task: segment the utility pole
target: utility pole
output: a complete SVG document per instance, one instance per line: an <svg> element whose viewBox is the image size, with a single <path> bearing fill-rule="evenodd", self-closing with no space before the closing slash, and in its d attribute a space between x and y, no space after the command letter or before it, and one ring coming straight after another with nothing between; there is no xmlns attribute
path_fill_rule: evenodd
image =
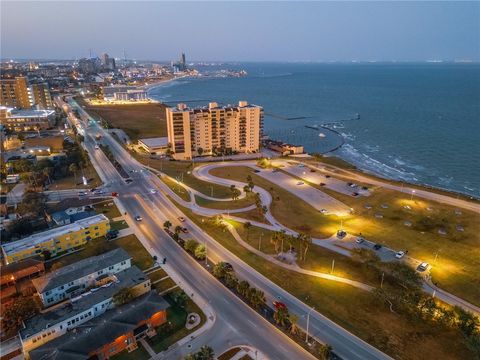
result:
<svg viewBox="0 0 480 360"><path fill-rule="evenodd" d="M381 283L380 287L383 288L384 276L384 272L382 272Z"/></svg>
<svg viewBox="0 0 480 360"><path fill-rule="evenodd" d="M331 273L332 275L334 271L335 261L333 258L332 261Z"/></svg>

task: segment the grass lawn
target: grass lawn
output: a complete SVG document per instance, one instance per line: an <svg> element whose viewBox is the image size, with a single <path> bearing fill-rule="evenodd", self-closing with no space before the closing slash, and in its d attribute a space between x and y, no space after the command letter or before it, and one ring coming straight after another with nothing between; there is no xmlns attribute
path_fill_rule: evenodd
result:
<svg viewBox="0 0 480 360"><path fill-rule="evenodd" d="M197 305L190 299L187 300L183 306L179 306L174 302L168 293L165 298L171 306L167 310L167 316L168 322L157 329L157 335L152 338L147 340L156 353L158 353L167 349L180 340L203 325L206 321L206 317ZM188 314L193 312L199 314L201 318L200 324L196 327L190 330L185 329L185 325ZM177 292L182 290L173 290Z"/></svg>
<svg viewBox="0 0 480 360"><path fill-rule="evenodd" d="M252 209L252 210L241 212L232 213L231 215L234 216L263 223L269 224L270 223L266 220L264 215L259 213L260 212L256 209Z"/></svg>
<svg viewBox="0 0 480 360"><path fill-rule="evenodd" d="M93 118L101 120L107 123L109 128L118 128L123 129L130 138L133 141L143 138L147 138L167 136L166 121L166 106L162 104L134 104L95 106L86 104L86 109Z"/></svg>
<svg viewBox="0 0 480 360"><path fill-rule="evenodd" d="M127 350L125 350L111 358L113 360L146 360L150 359L150 356L146 349L139 343L138 344L138 348L134 351L129 353Z"/></svg>
<svg viewBox="0 0 480 360"><path fill-rule="evenodd" d="M354 288L350 286L296 273L279 267L251 253L238 244L229 233L225 233L218 227L207 221L201 222L202 217L195 215L187 209L181 208L187 215L220 243L258 271L298 298L310 305L332 320L393 357L405 359L432 358L450 359L467 358L471 357L462 342L462 337L458 331L441 329L416 319L408 319L390 312L385 305L378 303L372 294Z"/></svg>
<svg viewBox="0 0 480 360"><path fill-rule="evenodd" d="M181 178L183 175L183 182L188 186L201 192L206 195L212 196L212 187L213 189L213 197L220 198L231 198L231 190L227 187L207 182L196 178L191 173L193 167L191 162L170 161L167 159L151 159L147 156L136 153L133 154L133 156L145 165L150 166L165 173L174 178Z"/></svg>
<svg viewBox="0 0 480 360"><path fill-rule="evenodd" d="M116 218L121 216L120 212L113 201L114 200L108 200L97 203L93 206L95 211L98 213L102 213L110 219Z"/></svg>
<svg viewBox="0 0 480 360"><path fill-rule="evenodd" d="M241 348L237 347L230 349L222 354L218 357L218 360L229 360L236 354L240 351L241 351Z"/></svg>
<svg viewBox="0 0 480 360"><path fill-rule="evenodd" d="M120 230L128 228L128 224L123 220L118 220L120 221L116 221L110 222L111 231L112 230Z"/></svg>
<svg viewBox="0 0 480 360"><path fill-rule="evenodd" d="M76 178L72 175L67 176L60 179L54 179L52 184L49 186L51 190L79 189L99 187L102 183L98 175L92 164L89 163L83 170L83 175L88 179L92 178L93 180L88 183L87 185L83 185L82 178L82 174L80 173L77 174Z"/></svg>
<svg viewBox="0 0 480 360"><path fill-rule="evenodd" d="M190 201L190 196L189 194L183 186L179 184L174 180L171 179L161 175L160 179L166 184L167 184L170 189L181 198L186 201Z"/></svg>
<svg viewBox="0 0 480 360"><path fill-rule="evenodd" d="M101 254L114 249L120 247L127 251L131 255L133 260L132 263L143 270L152 266L154 262L152 258L140 242L134 234L110 241L108 241L103 237L97 238L89 241L83 249L79 251L50 262L50 266L57 263L63 266L94 256Z"/></svg>
<svg viewBox="0 0 480 360"><path fill-rule="evenodd" d="M148 276L150 279L152 283L169 275L161 268L157 268L159 269L149 273Z"/></svg>
<svg viewBox="0 0 480 360"><path fill-rule="evenodd" d="M453 207L417 198L410 199L409 195L382 188L371 188L372 196L355 198L322 188L323 191L343 202L354 209L354 215L342 217L323 215L305 202L270 182L257 176L251 169L242 167L225 167L212 170L213 175L245 182L246 175L250 174L255 184L270 191L276 200L272 203L271 210L278 221L288 227L320 238L330 236L338 230L342 221L343 227L348 233L356 235L360 234L373 241L395 249L407 250L412 257L433 264L432 278L442 288L475 304L480 306L480 279L477 272L480 267L480 258L479 215L463 209L461 215L456 215ZM446 229L448 235L440 235L437 231L441 228ZM456 230L456 225L462 225L465 231L461 232ZM405 226L404 221L413 222L411 227ZM383 218L376 218L375 214L382 214ZM367 204L372 209L366 209ZM403 208L408 205L411 209ZM437 261L434 259L438 252ZM389 208L382 208L386 204Z"/></svg>
<svg viewBox="0 0 480 360"><path fill-rule="evenodd" d="M159 282L154 285L153 286L158 293L162 293L162 292L167 290L175 286L177 284L170 278L168 278Z"/></svg>
<svg viewBox="0 0 480 360"><path fill-rule="evenodd" d="M214 209L219 209L223 210L230 209L230 210L235 209L239 209L250 206L255 204L254 197L249 192L246 197L237 200L227 201L215 201L204 198L196 195L195 198L197 204L203 207Z"/></svg>

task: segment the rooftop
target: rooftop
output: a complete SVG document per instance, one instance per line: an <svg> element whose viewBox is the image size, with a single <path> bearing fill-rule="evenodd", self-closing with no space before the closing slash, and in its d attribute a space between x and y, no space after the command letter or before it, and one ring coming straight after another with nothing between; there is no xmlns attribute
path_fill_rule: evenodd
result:
<svg viewBox="0 0 480 360"><path fill-rule="evenodd" d="M107 217L103 214L99 214L85 219L82 219L70 224L61 227L53 228L43 232L31 235L25 238L1 245L5 254L10 255L20 251L32 248L44 242L69 233L79 231L91 225L105 221L109 221Z"/></svg>
<svg viewBox="0 0 480 360"><path fill-rule="evenodd" d="M238 105L233 105L229 104L225 105L220 105L216 102L212 102L207 106L202 106L190 108L185 104L177 104L177 107L168 108L166 109L172 112L187 112L185 111L194 112L208 112L212 110L238 111L238 110L246 108L261 108L259 105L250 104L246 101L239 101Z"/></svg>
<svg viewBox="0 0 480 360"><path fill-rule="evenodd" d="M166 147L168 146L168 138L166 137L158 137L156 138L151 138L141 139L138 141L142 143L146 146L151 148Z"/></svg>
<svg viewBox="0 0 480 360"><path fill-rule="evenodd" d="M133 266L114 275L118 280L85 293L74 299L67 301L64 305L57 307L50 311L38 314L31 318L25 321L25 328L19 331L21 338L26 339L46 329L73 317L77 314L81 313L104 301L109 299L121 289L134 286L148 280L148 276L138 269L137 267Z"/></svg>
<svg viewBox="0 0 480 360"><path fill-rule="evenodd" d="M85 359L89 357L90 353L100 348L104 345L113 342L116 338L137 328L140 322L151 317L158 312L166 309L170 306L162 297L153 291L138 298L127 304L108 311L104 314L82 325L82 327L70 332L39 347L33 350L29 354L32 360L40 360Z"/></svg>
<svg viewBox="0 0 480 360"><path fill-rule="evenodd" d="M22 109L11 109L9 112L8 118L31 118L44 117L48 117L54 114L56 112L53 110L48 110Z"/></svg>
<svg viewBox="0 0 480 360"><path fill-rule="evenodd" d="M81 260L70 265L65 266L59 269L41 277L31 280L38 293L42 293L83 277L96 272L107 267L132 258L126 251L121 248L118 248L100 255Z"/></svg>

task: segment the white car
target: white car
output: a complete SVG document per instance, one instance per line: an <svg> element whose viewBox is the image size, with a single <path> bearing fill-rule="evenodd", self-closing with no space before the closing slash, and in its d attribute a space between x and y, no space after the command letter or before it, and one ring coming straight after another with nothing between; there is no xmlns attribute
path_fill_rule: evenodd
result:
<svg viewBox="0 0 480 360"><path fill-rule="evenodd" d="M143 219L141 216L137 215L136 217L135 215L135 220L138 221L142 221Z"/></svg>
<svg viewBox="0 0 480 360"><path fill-rule="evenodd" d="M364 242L365 240L363 237L359 236L355 239L356 244L357 243L360 244Z"/></svg>
<svg viewBox="0 0 480 360"><path fill-rule="evenodd" d="M95 146L95 149L99 149L99 145L97 143Z"/></svg>
<svg viewBox="0 0 480 360"><path fill-rule="evenodd" d="M424 262L422 262L418 267L419 270L424 271L428 269L429 265L428 263Z"/></svg>
<svg viewBox="0 0 480 360"><path fill-rule="evenodd" d="M327 209L322 208L320 211L322 214L326 214L327 213Z"/></svg>
<svg viewBox="0 0 480 360"><path fill-rule="evenodd" d="M181 222L184 222L185 220L185 218L184 217L180 217L177 219Z"/></svg>
<svg viewBox="0 0 480 360"><path fill-rule="evenodd" d="M157 192L157 190L155 189L150 189L150 193L152 194L156 194Z"/></svg>
<svg viewBox="0 0 480 360"><path fill-rule="evenodd" d="M405 256L405 252L403 251L398 251L395 255L396 258L399 259L403 258Z"/></svg>

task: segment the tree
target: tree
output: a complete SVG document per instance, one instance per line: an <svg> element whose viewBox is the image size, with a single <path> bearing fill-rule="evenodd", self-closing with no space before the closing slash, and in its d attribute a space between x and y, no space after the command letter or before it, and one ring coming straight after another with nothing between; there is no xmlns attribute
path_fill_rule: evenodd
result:
<svg viewBox="0 0 480 360"><path fill-rule="evenodd" d="M212 270L214 276L220 279L225 277L226 274L232 271L231 267L227 265L228 264L224 262L220 262L214 265L213 270Z"/></svg>
<svg viewBox="0 0 480 360"><path fill-rule="evenodd" d="M248 293L250 286L251 285L247 282L249 281L241 280L237 285L237 290L242 296L246 297Z"/></svg>
<svg viewBox="0 0 480 360"><path fill-rule="evenodd" d="M32 297L20 297L14 300L11 305L6 308L2 315L2 326L5 333L9 333L17 330L21 325L23 321L29 318L37 313L39 309Z"/></svg>
<svg viewBox="0 0 480 360"><path fill-rule="evenodd" d="M133 300L135 297L134 291L130 288L123 288L113 295L112 297L114 304L118 306L126 304Z"/></svg>
<svg viewBox="0 0 480 360"><path fill-rule="evenodd" d="M476 333L468 337L465 341L467 347L474 355L476 359L480 359L480 334Z"/></svg>
<svg viewBox="0 0 480 360"><path fill-rule="evenodd" d="M298 321L298 316L294 314L290 314L289 316L290 328L290 333L295 335L296 334L299 332Z"/></svg>
<svg viewBox="0 0 480 360"><path fill-rule="evenodd" d="M176 234L180 234L181 231L182 233L183 228L179 225L177 225L174 230L174 231Z"/></svg>
<svg viewBox="0 0 480 360"><path fill-rule="evenodd" d="M198 246L198 244L195 240L191 239L190 239L186 241L184 245L184 249L188 252L195 254L195 252Z"/></svg>
<svg viewBox="0 0 480 360"><path fill-rule="evenodd" d="M304 262L306 259L306 255L310 245L312 242L312 238L308 235L303 233L299 233L297 236L297 239L300 245L301 250L300 257Z"/></svg>
<svg viewBox="0 0 480 360"><path fill-rule="evenodd" d="M458 327L466 337L472 336L477 330L480 325L479 319L473 314L469 312L458 306L454 306L454 310L457 315L457 325Z"/></svg>
<svg viewBox="0 0 480 360"><path fill-rule="evenodd" d="M214 352L212 348L208 346L205 345L200 348L200 349L197 353L195 358L198 360L213 360L214 358Z"/></svg>
<svg viewBox="0 0 480 360"><path fill-rule="evenodd" d="M75 163L71 163L73 164L70 164L68 168L69 172L74 174L75 183L77 183L77 179L76 174L78 170L78 168L76 164Z"/></svg>
<svg viewBox="0 0 480 360"><path fill-rule="evenodd" d="M183 291L178 291L173 293L172 296L173 301L180 306L183 306L184 304L188 299L188 297L186 293L182 290Z"/></svg>
<svg viewBox="0 0 480 360"><path fill-rule="evenodd" d="M250 288L248 292L247 297L251 305L256 309L257 309L263 304L264 304L266 300L263 291L259 290L255 288Z"/></svg>
<svg viewBox="0 0 480 360"><path fill-rule="evenodd" d="M379 257L373 250L364 248L356 248L352 250L351 249L352 257L353 259L359 262L362 262L368 265L374 265L379 263L380 262L380 258Z"/></svg>
<svg viewBox="0 0 480 360"><path fill-rule="evenodd" d="M283 327L284 327L286 323L289 319L289 312L287 308L285 307L281 307L277 308L273 316L274 319L277 324Z"/></svg>
<svg viewBox="0 0 480 360"><path fill-rule="evenodd" d="M252 225L250 222L245 222L243 225L245 229L247 232L247 243L249 239L249 235L250 229Z"/></svg>
<svg viewBox="0 0 480 360"><path fill-rule="evenodd" d="M226 286L230 288L236 288L239 282L235 275L231 272L227 272L224 277L224 281Z"/></svg>
<svg viewBox="0 0 480 360"><path fill-rule="evenodd" d="M201 156L202 156L203 152L204 154L204 149L202 147L198 147L197 150L198 155Z"/></svg>
<svg viewBox="0 0 480 360"><path fill-rule="evenodd" d="M163 227L168 230L172 225L172 223L168 220L164 222Z"/></svg>
<svg viewBox="0 0 480 360"><path fill-rule="evenodd" d="M319 349L318 353L320 357L320 359L325 360L327 360L331 358L332 354L332 349L331 345L327 344L322 344Z"/></svg>
<svg viewBox="0 0 480 360"><path fill-rule="evenodd" d="M31 215L37 217L44 213L45 203L46 198L43 193L33 192L27 192L24 196L22 200L17 206L17 213L23 216L29 216Z"/></svg>
<svg viewBox="0 0 480 360"><path fill-rule="evenodd" d="M245 193L249 193L250 191L250 187L247 185L246 184L243 188L243 189Z"/></svg>
<svg viewBox="0 0 480 360"><path fill-rule="evenodd" d="M194 253L196 258L200 260L204 260L206 257L206 248L204 244L201 244L197 246Z"/></svg>

